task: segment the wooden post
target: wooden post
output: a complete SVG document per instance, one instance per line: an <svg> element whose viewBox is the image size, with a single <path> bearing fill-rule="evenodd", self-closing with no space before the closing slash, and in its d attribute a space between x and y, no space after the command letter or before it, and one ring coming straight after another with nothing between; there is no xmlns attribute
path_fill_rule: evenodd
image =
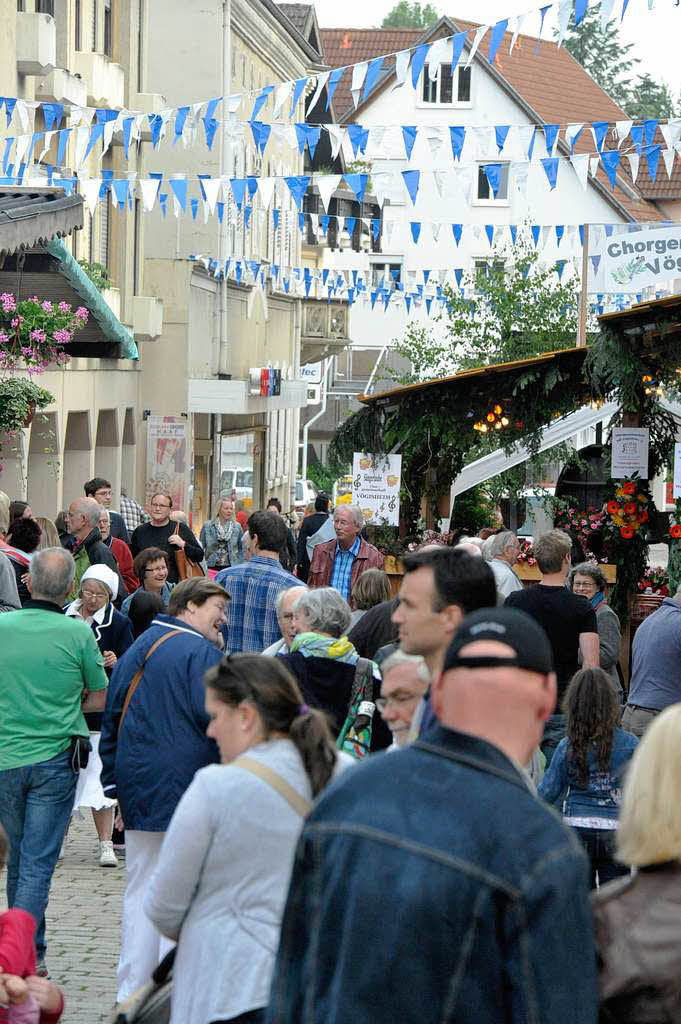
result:
<svg viewBox="0 0 681 1024"><path fill-rule="evenodd" d="M577 339L576 341L577 347L585 347L587 334L588 290L588 269L589 247L589 225L584 223L583 242L581 286L578 321Z"/></svg>

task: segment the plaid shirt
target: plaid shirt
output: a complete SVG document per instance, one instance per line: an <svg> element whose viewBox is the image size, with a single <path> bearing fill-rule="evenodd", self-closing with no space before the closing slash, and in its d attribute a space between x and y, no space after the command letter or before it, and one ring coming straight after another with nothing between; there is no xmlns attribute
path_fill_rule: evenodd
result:
<svg viewBox="0 0 681 1024"><path fill-rule="evenodd" d="M351 578L353 562L359 552L361 541L359 533L350 549L344 550L337 542L332 571L330 586L336 589L349 603L352 583Z"/></svg>
<svg viewBox="0 0 681 1024"><path fill-rule="evenodd" d="M120 512L130 536L138 525L149 521L150 517L138 503L134 499L121 495L120 500Z"/></svg>
<svg viewBox="0 0 681 1024"><path fill-rule="evenodd" d="M259 653L282 636L276 616L275 601L281 591L300 584L296 577L286 571L274 559L255 555L250 561L225 569L218 573L216 580L227 592L231 598L227 608L228 624L226 643L229 653L248 652Z"/></svg>

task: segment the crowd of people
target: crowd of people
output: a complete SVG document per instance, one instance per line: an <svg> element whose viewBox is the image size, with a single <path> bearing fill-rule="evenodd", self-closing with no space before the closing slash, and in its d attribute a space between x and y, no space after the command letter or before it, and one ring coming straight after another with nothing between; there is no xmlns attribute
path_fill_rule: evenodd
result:
<svg viewBox="0 0 681 1024"><path fill-rule="evenodd" d="M6 860L7 913L0 915L0 1020L56 1022L63 1010L63 995L48 977L45 913L54 871L73 813L92 811L99 866L126 866L117 998L123 1008L169 953L173 962L171 1024L256 1024L414 1021L657 1022L681 1020L681 817L677 798L681 711L681 592L666 600L635 632L629 688L621 668L621 629L600 567L587 561L573 566L571 538L555 529L535 540L541 582L525 588L514 571L519 549L515 533L502 529L449 546L430 544L404 557L398 591L385 572L383 555L366 539L361 509L319 496L294 535L277 500L247 515L224 495L197 538L167 494L150 495L147 511L124 495L116 512L110 482L95 477L54 523L0 494L0 864Z"/></svg>

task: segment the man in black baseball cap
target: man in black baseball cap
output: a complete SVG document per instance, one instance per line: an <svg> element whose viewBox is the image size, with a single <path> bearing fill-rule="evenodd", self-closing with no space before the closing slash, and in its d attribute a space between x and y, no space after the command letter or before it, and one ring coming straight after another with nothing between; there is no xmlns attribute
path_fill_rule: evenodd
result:
<svg viewBox="0 0 681 1024"><path fill-rule="evenodd" d="M306 1019L312 1024L343 1024L347 1021L381 1024L403 1021L508 1024L531 1021L595 1024L598 1011L597 973L586 858L577 838L532 791L521 769L538 743L557 694L550 645L542 628L524 612L491 606L464 617L433 682L433 703L438 719L416 742L393 753L370 758L360 771L348 772L321 795L304 824L299 842L271 992L267 1024Z"/></svg>

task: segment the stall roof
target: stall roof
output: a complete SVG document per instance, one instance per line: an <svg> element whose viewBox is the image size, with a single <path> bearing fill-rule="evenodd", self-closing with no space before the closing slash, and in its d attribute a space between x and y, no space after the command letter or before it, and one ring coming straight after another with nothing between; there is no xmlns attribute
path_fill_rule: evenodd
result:
<svg viewBox="0 0 681 1024"><path fill-rule="evenodd" d="M655 327L664 319L665 327L665 333L681 333L681 293L660 298L635 304L623 310L603 314L598 317L599 322L620 332L634 334L642 332L656 334ZM669 315L678 309L679 323L669 325Z"/></svg>
<svg viewBox="0 0 681 1024"><path fill-rule="evenodd" d="M359 401L367 405L379 402L383 404L401 399L425 390L458 385L459 382L469 382L473 379L481 381L487 378L494 379L495 375L513 373L518 370L564 359L583 360L588 350L586 347L572 347L549 352L531 358L461 371L456 374L433 380L429 380L401 386L374 394L359 396Z"/></svg>
<svg viewBox="0 0 681 1024"><path fill-rule="evenodd" d="M62 189L52 188L29 189L16 189L0 189L0 257L39 245L45 245L55 237L63 237L83 227L83 200L78 194L67 196Z"/></svg>

